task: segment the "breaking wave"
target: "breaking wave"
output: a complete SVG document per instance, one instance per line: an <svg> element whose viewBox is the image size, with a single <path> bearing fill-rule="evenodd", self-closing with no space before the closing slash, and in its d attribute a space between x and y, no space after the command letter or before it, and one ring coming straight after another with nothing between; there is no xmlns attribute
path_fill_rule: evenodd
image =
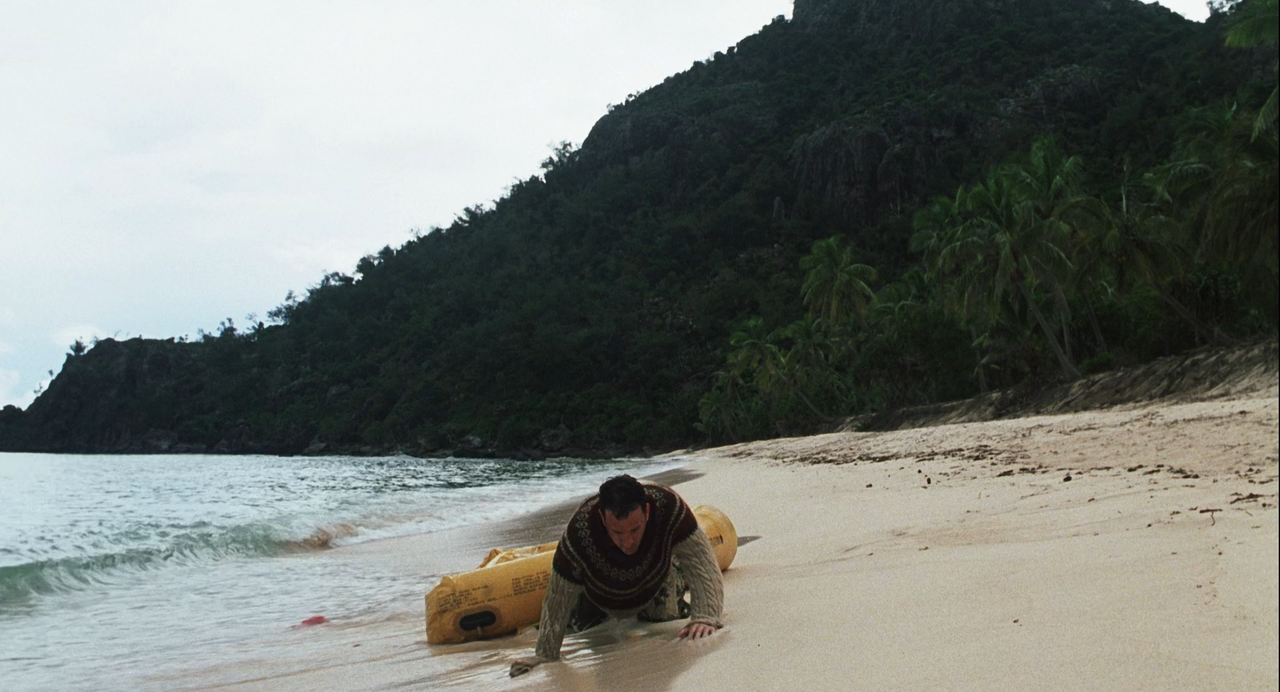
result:
<svg viewBox="0 0 1280 692"><path fill-rule="evenodd" d="M358 532L355 526L346 523L314 528L308 532L298 532L284 527L261 523L225 528L203 525L168 528L153 527L147 533L164 536L164 540L151 545L127 547L88 554L35 559L0 567L0 609L21 604L35 596L121 583L139 574L174 567L197 565L237 557L269 556L327 549L337 540L352 537Z"/></svg>

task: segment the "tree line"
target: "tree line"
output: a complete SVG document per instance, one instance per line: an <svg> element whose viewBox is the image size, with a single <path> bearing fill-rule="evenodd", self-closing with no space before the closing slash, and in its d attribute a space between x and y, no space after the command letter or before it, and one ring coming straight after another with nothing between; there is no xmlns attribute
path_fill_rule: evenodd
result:
<svg viewBox="0 0 1280 692"><path fill-rule="evenodd" d="M190 343L130 340L74 350L51 385L25 412L0 411L0 448L130 449L142 439L177 448L290 453L321 449L361 452L607 454L664 450L706 441L814 430L848 414L966 397L979 391L1082 374L1275 327L1265 270L1246 262L1273 231L1251 190L1274 159L1274 134L1252 133L1275 96L1275 49L1225 47L1226 25L1252 5L1222 7L1203 25L1140 1L896 0L806 23L779 21L608 109L580 144L555 147L539 174L514 182L502 200L463 209L452 222L358 260L353 273L332 272L243 328L230 320Z"/></svg>
<svg viewBox="0 0 1280 692"><path fill-rule="evenodd" d="M1175 148L1164 163L1139 171L1123 158L1119 177L1091 175L1082 156L1067 154L1054 137L1041 138L1016 160L991 167L981 180L931 200L913 216L911 247L920 260L895 281L873 289L879 272L860 261L857 248L844 234L818 240L799 264L804 276L801 294L806 313L787 325L770 329L759 316L745 320L729 339L731 351L699 405L700 428L716 440L737 440L801 431L841 417L1015 384L1078 379L1084 374L1200 345L1225 345L1237 339L1275 333L1278 319L1277 168L1276 91L1259 110L1247 113L1233 101L1191 109L1182 116ZM1276 44L1275 0L1246 4L1231 26L1226 45L1245 47Z"/></svg>

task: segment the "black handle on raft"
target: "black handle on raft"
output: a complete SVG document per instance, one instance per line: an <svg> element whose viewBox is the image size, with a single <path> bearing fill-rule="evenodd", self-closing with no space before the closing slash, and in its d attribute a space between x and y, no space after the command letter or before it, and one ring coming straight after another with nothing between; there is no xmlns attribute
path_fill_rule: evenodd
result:
<svg viewBox="0 0 1280 692"><path fill-rule="evenodd" d="M494 611L486 610L472 613L463 617L459 620L459 628L464 631L469 631L493 625L497 622L497 616Z"/></svg>

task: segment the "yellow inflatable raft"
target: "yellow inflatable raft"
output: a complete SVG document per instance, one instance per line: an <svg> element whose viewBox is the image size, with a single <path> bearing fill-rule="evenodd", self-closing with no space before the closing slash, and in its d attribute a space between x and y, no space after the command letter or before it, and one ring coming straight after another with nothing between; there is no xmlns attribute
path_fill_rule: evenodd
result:
<svg viewBox="0 0 1280 692"><path fill-rule="evenodd" d="M735 527L726 515L717 508L709 505L698 505L692 510L700 526L708 536L721 571L727 570L736 556L738 545L738 538Z"/></svg>
<svg viewBox="0 0 1280 692"><path fill-rule="evenodd" d="M508 634L538 622L550 575L551 565L557 542L505 550L493 548L474 571L444 577L425 597L427 639L430 644L458 643ZM719 510L706 504L692 509L699 524L708 535L721 570L728 569L737 552L737 534L732 522Z"/></svg>

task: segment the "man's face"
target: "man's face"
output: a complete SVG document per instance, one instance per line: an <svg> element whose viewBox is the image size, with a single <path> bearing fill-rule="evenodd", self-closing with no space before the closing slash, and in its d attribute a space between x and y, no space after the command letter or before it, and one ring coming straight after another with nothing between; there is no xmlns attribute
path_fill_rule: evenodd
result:
<svg viewBox="0 0 1280 692"><path fill-rule="evenodd" d="M626 555L634 555L637 551L642 540L649 515L649 507L647 503L642 509L633 510L624 516L618 517L608 510L602 512L603 523L613 543Z"/></svg>

